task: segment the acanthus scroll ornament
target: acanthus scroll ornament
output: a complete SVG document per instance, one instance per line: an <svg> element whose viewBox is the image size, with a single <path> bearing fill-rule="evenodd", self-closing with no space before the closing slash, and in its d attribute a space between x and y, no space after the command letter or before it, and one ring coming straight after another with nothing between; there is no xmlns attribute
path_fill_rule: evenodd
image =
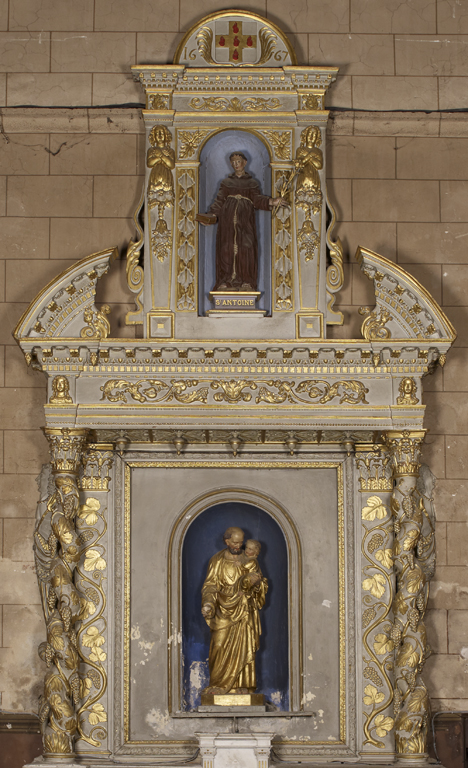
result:
<svg viewBox="0 0 468 768"><path fill-rule="evenodd" d="M359 314L364 315L365 319L362 324L361 331L362 337L369 341L376 340L381 340L391 338L391 331L385 326L392 318L391 313L385 309L380 309L380 314L375 311L371 311L369 307L359 307Z"/></svg>
<svg viewBox="0 0 468 768"><path fill-rule="evenodd" d="M277 98L250 97L242 99L235 97L231 98L210 96L212 97L196 97L192 98L189 104L194 110L204 110L216 112L226 111L229 112L246 112L269 111L279 109L281 105L281 101Z"/></svg>
<svg viewBox="0 0 468 768"><path fill-rule="evenodd" d="M92 339L103 339L107 338L110 332L110 323L106 316L111 312L109 305L104 304L99 312L97 309L87 308L83 315L84 322L88 324L81 329L80 336L81 338Z"/></svg>

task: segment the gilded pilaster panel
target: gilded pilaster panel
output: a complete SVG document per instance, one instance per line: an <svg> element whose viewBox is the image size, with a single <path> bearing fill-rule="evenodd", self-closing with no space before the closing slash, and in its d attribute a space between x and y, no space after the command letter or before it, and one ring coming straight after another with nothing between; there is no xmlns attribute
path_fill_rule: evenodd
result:
<svg viewBox="0 0 468 768"><path fill-rule="evenodd" d="M39 645L39 655L46 662L48 669L45 678L44 691L39 714L45 754L48 758L73 756L75 738L81 726L80 721L81 681L79 672L80 660L77 627L85 609L76 586L76 570L80 559L81 549L80 530L77 522L79 511L78 473L87 433L85 429L46 429L44 431L49 443L53 484L50 480L49 496L45 504L40 506L34 537L36 566L47 630L47 640Z"/></svg>
<svg viewBox="0 0 468 768"><path fill-rule="evenodd" d="M75 581L82 605L81 620L77 633L80 661L80 698L78 738L76 746L77 753L107 754L108 720L108 632L107 615L109 558L108 547L107 501L113 463L113 445L90 445L83 459L84 471L79 483L81 490L81 503L77 516L77 526L81 548L81 557L75 573Z"/></svg>
<svg viewBox="0 0 468 768"><path fill-rule="evenodd" d="M420 761L426 757L428 727L430 718L430 707L427 689L421 674L425 661L430 654L424 622L430 582L435 568L435 527L432 500L433 477L427 467L420 473L420 450L424 437L424 431L387 432L387 442L391 451L395 482L392 499L393 522L395 531L394 554L395 569L397 577L397 590L394 602L394 623L392 631L392 638L395 648L395 691L394 702L396 750L400 757Z"/></svg>
<svg viewBox="0 0 468 768"><path fill-rule="evenodd" d="M177 227L178 231L176 241L176 308L180 311L196 311L197 307L196 297L197 293L197 231L195 221L197 197L197 169L188 167L177 169Z"/></svg>
<svg viewBox="0 0 468 768"><path fill-rule="evenodd" d="M291 206L278 208L272 215L273 241L274 246L273 269L273 304L275 311L293 310L293 272L292 225ZM282 169L276 169L274 173L274 186L275 192L289 202L291 173Z"/></svg>
<svg viewBox="0 0 468 768"><path fill-rule="evenodd" d="M363 720L362 755L368 757L394 753L393 727L394 723L392 706L394 678L393 643L391 636L393 623L392 605L395 589L395 581L393 573L393 524L391 514L392 474L389 454L383 446L377 447L370 444L357 444L356 449L356 464L358 472L362 530L361 550L362 622L362 696Z"/></svg>

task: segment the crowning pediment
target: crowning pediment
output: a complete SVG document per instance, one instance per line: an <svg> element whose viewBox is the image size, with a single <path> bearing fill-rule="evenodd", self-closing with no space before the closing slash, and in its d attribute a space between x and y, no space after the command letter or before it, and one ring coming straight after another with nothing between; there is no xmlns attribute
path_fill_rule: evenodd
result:
<svg viewBox="0 0 468 768"><path fill-rule="evenodd" d="M94 303L97 280L107 273L111 262L118 257L118 249L114 247L91 255L77 262L49 283L34 299L19 321L14 332L15 339L20 342L24 339L47 340L47 344L52 339L93 339L104 338L109 334L110 324L105 316L108 312L106 307L98 311Z"/></svg>
<svg viewBox="0 0 468 768"><path fill-rule="evenodd" d="M430 342L444 341L453 342L457 336L455 330L445 314L431 295L416 279L395 263L365 248L357 247L356 258L363 272L374 284L376 307L372 312L368 312L362 328L363 336L369 340L400 339L413 339ZM361 308L361 313L366 314L366 308Z"/></svg>

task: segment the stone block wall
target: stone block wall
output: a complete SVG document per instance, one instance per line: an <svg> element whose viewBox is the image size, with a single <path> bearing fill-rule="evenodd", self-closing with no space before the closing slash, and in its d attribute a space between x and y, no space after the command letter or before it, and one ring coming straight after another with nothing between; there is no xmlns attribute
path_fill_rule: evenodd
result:
<svg viewBox="0 0 468 768"><path fill-rule="evenodd" d="M130 64L170 62L183 31L205 14L234 5L265 15L288 31L301 63L340 65L340 75L330 94L331 115L328 162L329 190L337 209L338 231L346 250L346 282L338 301L346 316L345 327L332 329L334 338L360 337L359 305L374 303L371 287L354 262L355 248L361 244L402 265L434 295L460 334L445 368L426 380L427 438L425 456L437 478L438 568L432 587L428 626L434 652L425 669L435 709L468 709L468 565L468 384L463 377L468 338L468 125L465 111L468 88L468 6L459 0L241 0L60 0L0 0L0 306L0 556L0 709L15 712L35 712L45 669L35 650L45 637L32 552L37 475L47 458L47 444L40 430L45 393L42 375L28 368L10 333L29 302L48 281L79 258L116 244L123 254L133 231L131 220L141 188L145 153L138 107L143 95L129 73ZM123 257L99 287L99 302L111 303L113 336L132 336L134 330L124 326L124 315L133 302L126 287Z"/></svg>

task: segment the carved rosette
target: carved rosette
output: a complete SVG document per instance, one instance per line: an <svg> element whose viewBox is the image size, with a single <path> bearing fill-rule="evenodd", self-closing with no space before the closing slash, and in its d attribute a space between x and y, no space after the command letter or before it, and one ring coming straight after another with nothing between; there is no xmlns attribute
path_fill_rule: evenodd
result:
<svg viewBox="0 0 468 768"><path fill-rule="evenodd" d="M47 428L43 431L48 438L54 482L44 512L37 522L35 533L35 559L47 630L47 640L39 645L39 654L49 667L45 679L44 691L39 714L44 746L44 755L48 757L61 757L74 755L74 741L79 725L80 682L79 669L79 656L76 626L81 617L82 604L75 583L75 570L80 560L81 550L80 532L77 528L76 519L79 507L79 495L77 478L87 433L87 429L53 429Z"/></svg>
<svg viewBox="0 0 468 768"><path fill-rule="evenodd" d="M375 754L382 750L394 751L393 730L394 725L392 705L393 699L393 644L391 633L393 624L392 605L395 588L393 569L393 526L390 503L393 484L391 474L390 457L384 448L366 444L356 444L356 463L360 485L362 529L361 560L362 566L362 591L363 707L364 717L362 754Z"/></svg>
<svg viewBox="0 0 468 768"><path fill-rule="evenodd" d="M424 437L425 431L387 432L387 442L391 452L395 479L392 501L393 520L395 533L394 558L398 587L394 602L394 623L391 635L395 646L395 689L394 702L396 750L401 758L422 759L426 756L427 736L430 714L430 707L427 689L421 675L424 664L430 653L426 638L426 629L423 621L427 605L429 585L435 566L435 537L431 493L433 483L422 475L420 479L420 450Z"/></svg>

